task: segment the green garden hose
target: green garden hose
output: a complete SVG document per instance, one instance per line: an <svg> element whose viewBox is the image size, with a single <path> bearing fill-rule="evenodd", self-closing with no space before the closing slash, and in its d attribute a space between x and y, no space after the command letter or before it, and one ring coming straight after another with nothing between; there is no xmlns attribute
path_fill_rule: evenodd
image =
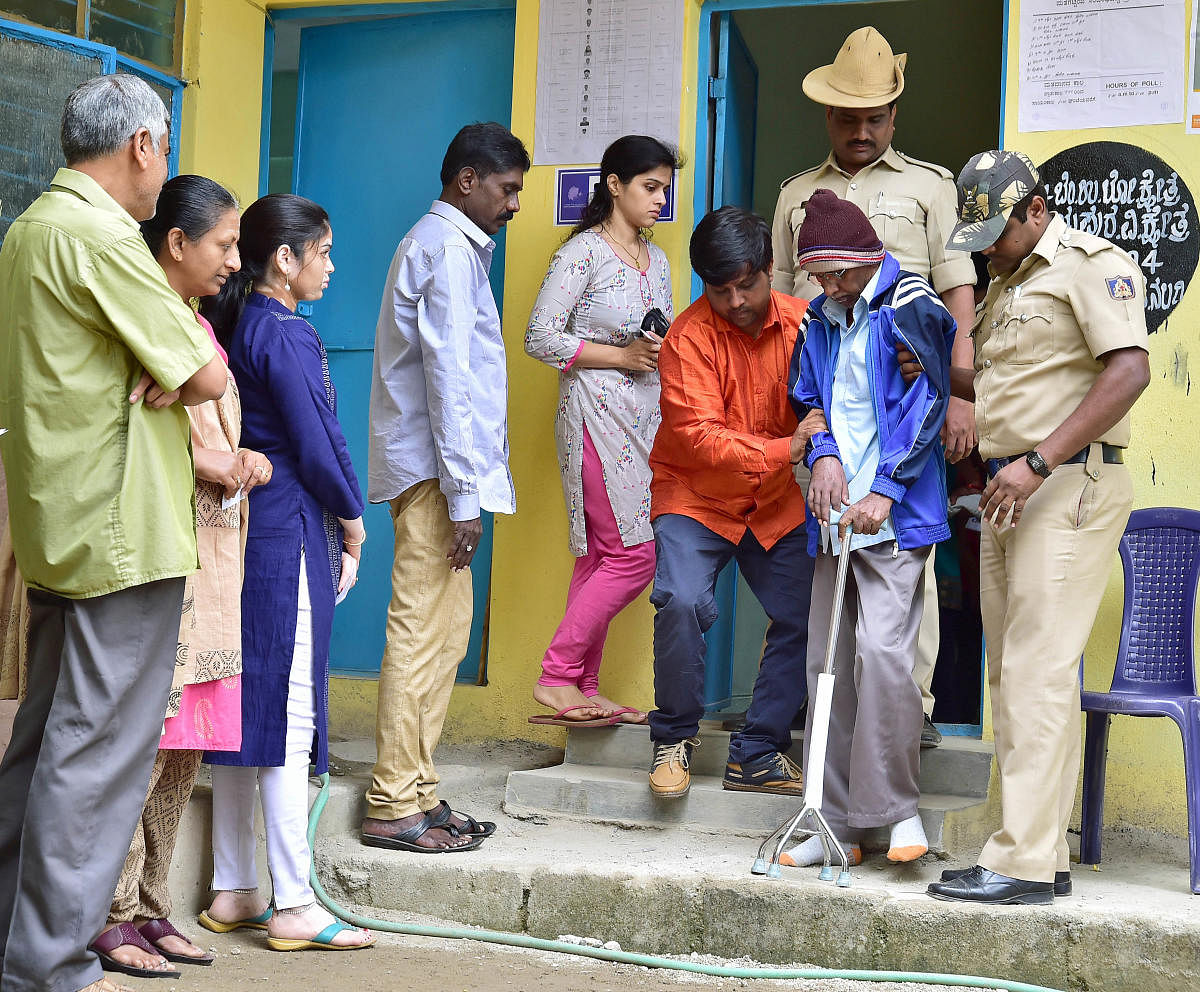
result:
<svg viewBox="0 0 1200 992"><path fill-rule="evenodd" d="M379 931L406 935L452 939L463 939L587 957L611 962L695 973L718 977L751 979L804 980L838 979L871 982L914 983L955 987L978 987L1006 992L1060 992L1047 987L992 978L956 975L865 970L744 968L713 965L537 938L527 935L467 927L445 927L372 919L347 910L338 904L327 894L318 878L314 857L310 871L311 883L317 898L331 913L353 925ZM321 789L311 809L308 828L309 849L315 849L317 827L329 797L329 776L327 772L321 776Z"/></svg>

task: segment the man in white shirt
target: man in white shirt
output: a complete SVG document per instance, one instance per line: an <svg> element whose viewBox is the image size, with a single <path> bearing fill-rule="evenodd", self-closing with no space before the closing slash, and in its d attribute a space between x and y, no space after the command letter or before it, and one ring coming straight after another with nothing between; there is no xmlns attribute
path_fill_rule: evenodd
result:
<svg viewBox="0 0 1200 992"><path fill-rule="evenodd" d="M472 618L471 562L482 535L481 511L515 513L515 497L508 465L506 364L500 321L488 278L496 234L520 209L518 196L531 161L522 142L497 123L464 126L449 145L441 170L442 194L399 244L388 274L378 320L370 410L368 500L389 503L395 532L393 587L378 693L377 759L368 793L361 840L369 846L442 853L475 849L496 827L453 812L437 795L438 778L433 762L457 668L467 650Z"/></svg>

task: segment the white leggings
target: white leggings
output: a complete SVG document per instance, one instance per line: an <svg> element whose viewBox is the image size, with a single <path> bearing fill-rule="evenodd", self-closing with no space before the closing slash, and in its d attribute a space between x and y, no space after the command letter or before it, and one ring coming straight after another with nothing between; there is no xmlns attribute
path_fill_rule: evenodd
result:
<svg viewBox="0 0 1200 992"><path fill-rule="evenodd" d="M295 646L289 680L284 762L282 767L254 767L212 766L214 890L252 889L258 886L254 816L256 785L261 797L266 834L267 857L276 908L284 909L306 905L315 899L309 880L311 854L307 841L309 759L313 740L315 708L312 663L311 611L304 557L302 552L299 575Z"/></svg>

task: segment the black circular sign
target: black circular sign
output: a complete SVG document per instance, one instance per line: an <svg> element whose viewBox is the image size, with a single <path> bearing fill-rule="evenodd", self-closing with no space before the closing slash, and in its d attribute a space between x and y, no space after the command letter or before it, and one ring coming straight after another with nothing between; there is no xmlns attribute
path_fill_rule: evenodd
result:
<svg viewBox="0 0 1200 992"><path fill-rule="evenodd" d="M1146 278L1146 313L1148 330L1153 333L1160 327L1181 300L1200 260L1200 234L1195 199L1177 172L1162 159L1141 148L1126 143L1103 141L1074 146L1050 158L1040 169L1050 207L1062 215L1070 226L1106 239L1128 252L1139 264Z"/></svg>

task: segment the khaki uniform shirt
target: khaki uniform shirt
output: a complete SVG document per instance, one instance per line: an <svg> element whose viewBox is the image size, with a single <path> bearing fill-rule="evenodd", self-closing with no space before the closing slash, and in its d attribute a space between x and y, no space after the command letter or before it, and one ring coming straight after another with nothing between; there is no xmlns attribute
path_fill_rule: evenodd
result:
<svg viewBox="0 0 1200 992"><path fill-rule="evenodd" d="M773 290L801 296L807 287L805 273L796 273L796 234L806 214L802 205L818 188L826 188L864 210L887 250L896 258L903 270L927 277L939 294L962 285L974 285L977 277L969 253L944 248L957 219L957 193L951 173L942 167L906 156L889 147L881 157L852 176L839 168L832 153L821 165L786 179L782 185L773 221Z"/></svg>
<svg viewBox="0 0 1200 992"><path fill-rule="evenodd" d="M144 368L165 391L176 390L217 354L194 314L170 286L132 218L92 177L64 167L58 171L50 187L13 223L0 250L0 425L9 429L0 442L7 480L13 549L23 579L30 586L73 599L98 596L159 579L185 576L198 568L194 502L194 473L187 414L179 402L160 410L127 401Z"/></svg>
<svg viewBox="0 0 1200 992"><path fill-rule="evenodd" d="M1108 241L1069 227L1056 213L1030 255L1008 276L994 278L976 319L973 335L975 344L975 409L980 451L983 458L1006 457L1030 451L1054 431L1081 402L1104 367L1097 357L1121 348L1136 347L1148 350L1143 275L1131 256ZM1095 440L1125 448L1130 442L1129 414Z"/></svg>

